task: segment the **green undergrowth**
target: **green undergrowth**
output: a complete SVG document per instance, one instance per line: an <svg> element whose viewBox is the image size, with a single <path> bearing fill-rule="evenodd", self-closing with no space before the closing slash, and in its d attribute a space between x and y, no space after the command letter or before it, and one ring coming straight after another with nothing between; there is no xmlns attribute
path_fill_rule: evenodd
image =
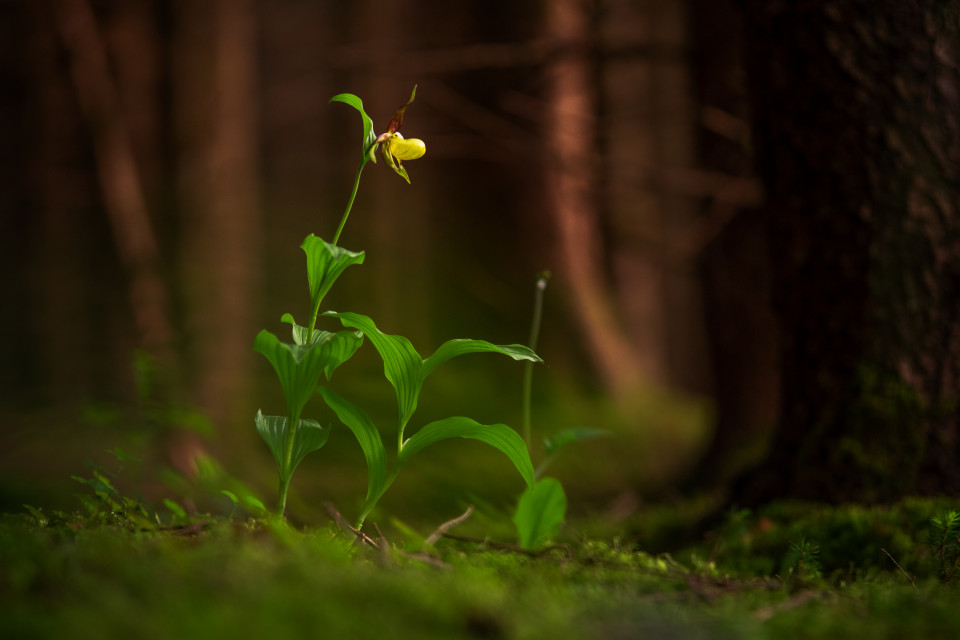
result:
<svg viewBox="0 0 960 640"><path fill-rule="evenodd" d="M592 638L848 638L957 637L960 627L954 581L947 580L931 532L931 518L956 506L946 501L909 500L887 507L835 507L783 502L755 512L733 511L696 544L668 555L650 553L626 538L586 539L572 522L554 545L536 553L519 549L509 541L459 534L460 526L427 543L429 532L386 526L387 537L363 542L333 526L302 530L262 520L196 516L146 529L122 517L41 516L37 513L5 516L0 526L0 637L23 638L303 638Z"/></svg>
<svg viewBox="0 0 960 640"><path fill-rule="evenodd" d="M931 520L958 507L956 500L911 498L891 505L869 506L854 504L835 506L795 501L780 501L757 510L730 509L721 522L699 542L683 554L694 563L706 561L715 565L719 570L737 575L768 575L783 574L791 569L788 561L792 550L805 544L816 549L814 560L815 571L830 582L840 584L869 578L890 571L919 579L943 577L943 562L929 540L932 528Z"/></svg>

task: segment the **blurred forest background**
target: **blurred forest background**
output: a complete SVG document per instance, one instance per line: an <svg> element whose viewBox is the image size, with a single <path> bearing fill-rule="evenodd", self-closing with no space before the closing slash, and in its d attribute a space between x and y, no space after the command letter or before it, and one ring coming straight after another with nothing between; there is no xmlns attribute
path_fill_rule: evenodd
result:
<svg viewBox="0 0 960 640"><path fill-rule="evenodd" d="M958 481L958 155L960 149L957 3L811 2L801 6L745 0L572 0L403 3L384 0L0 0L0 224L3 309L0 319L0 508L18 510L22 502L65 506L86 457L105 464L104 448L121 447L145 460L132 479L146 486L167 467L190 475L193 454L202 449L272 501L274 462L252 426L257 408L275 412L281 400L272 369L251 347L261 327L284 336L281 312L309 313L301 240L309 233L331 238L349 193L362 132L356 111L327 101L338 92L358 93L379 132L417 84L417 99L405 115L404 134L426 141L427 156L409 164L410 186L380 164L367 168L341 246L367 252L367 263L346 273L325 303L330 308L370 314L385 331L408 336L424 356L447 338L476 337L502 344L527 341L536 272L552 270L535 378L535 427L541 435L574 425L607 428L615 437L585 444L556 465L575 510L627 514L647 496L678 488L728 487L744 501L772 496L881 500L912 492L956 492ZM452 413L519 426L521 365L481 356L456 362L426 387L418 423ZM344 430L304 462L293 482L298 516L310 520L321 499L360 500L366 476L358 447ZM425 453L419 476L443 501L447 486L520 492L506 462L478 445L453 443ZM334 378L383 425L391 425L396 406L371 348ZM735 483L741 472L764 460L760 470Z"/></svg>

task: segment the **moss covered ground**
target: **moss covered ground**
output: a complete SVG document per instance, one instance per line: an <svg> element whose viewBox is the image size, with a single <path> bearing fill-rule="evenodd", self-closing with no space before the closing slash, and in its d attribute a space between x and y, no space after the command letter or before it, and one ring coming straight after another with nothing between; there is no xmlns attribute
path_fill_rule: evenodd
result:
<svg viewBox="0 0 960 640"><path fill-rule="evenodd" d="M509 544L505 528L488 537L473 535L486 526L482 517L459 536L459 527L429 546L409 527L386 526L389 539L374 536L378 549L330 525L306 530L250 519L198 516L165 526L145 527L115 513L84 515L13 514L5 516L0 527L0 638L389 638L393 639L510 638L938 638L960 638L960 609L953 581L943 585L943 561L929 539L930 517L956 506L947 501L910 500L883 507L836 507L780 502L755 512L731 511L703 533L665 553L677 524L660 513L640 513L606 533L569 523L556 545L531 554Z"/></svg>

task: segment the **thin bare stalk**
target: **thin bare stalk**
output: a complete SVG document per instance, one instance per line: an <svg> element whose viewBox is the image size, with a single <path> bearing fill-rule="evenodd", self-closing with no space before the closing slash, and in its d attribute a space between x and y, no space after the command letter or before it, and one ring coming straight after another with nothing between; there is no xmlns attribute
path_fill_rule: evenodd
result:
<svg viewBox="0 0 960 640"><path fill-rule="evenodd" d="M535 351L538 343L542 314L544 291L550 276L550 271L542 271L538 276L535 288L534 308L528 345L531 350ZM529 451L532 442L531 396L532 394L533 362L528 360L525 364L523 383L523 434L526 445Z"/></svg>

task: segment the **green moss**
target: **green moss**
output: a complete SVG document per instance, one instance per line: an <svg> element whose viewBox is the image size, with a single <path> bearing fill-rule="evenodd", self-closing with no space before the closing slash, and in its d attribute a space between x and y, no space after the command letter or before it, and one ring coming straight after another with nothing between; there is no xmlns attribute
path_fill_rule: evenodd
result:
<svg viewBox="0 0 960 640"><path fill-rule="evenodd" d="M835 583L848 582L885 572L898 573L894 560L907 572L919 579L935 579L940 569L925 543L931 517L957 507L956 501L945 499L921 499L911 498L891 505L869 506L854 504L835 506L795 501L774 502L756 513L738 512L713 534L709 542L695 546L687 552L714 559L721 570L746 575L772 575L782 569L782 562L792 546L802 539L818 544L817 559L823 575Z"/></svg>
<svg viewBox="0 0 960 640"><path fill-rule="evenodd" d="M835 448L829 452L832 468L844 470L839 485L853 490L858 499L870 502L883 502L913 493L919 468L924 456L930 409L914 388L909 385L895 372L879 370L863 365L858 370L855 398L847 407L842 422L843 434L838 438Z"/></svg>
<svg viewBox="0 0 960 640"><path fill-rule="evenodd" d="M960 629L954 589L942 587L923 541L929 517L951 505L950 501L908 500L886 508L851 505L838 508L792 502L773 504L758 512L734 511L722 528L695 549L673 555L653 554L616 540L572 540L536 557L480 543L443 539L435 547L443 568L413 558L396 545L386 561L376 549L361 549L329 529L298 531L287 527L225 521L201 528L136 532L121 526L69 518L43 527L30 517L8 517L0 526L0 637L71 638L135 637L144 638L197 637L210 638L345 637L414 639L502 638L533 639L660 637L719 638L842 638L854 633L872 638L956 636ZM770 577L784 569L784 557L798 539L816 543L823 578L799 573ZM886 549L916 580L913 586L879 549ZM693 551L702 559L690 562Z"/></svg>

